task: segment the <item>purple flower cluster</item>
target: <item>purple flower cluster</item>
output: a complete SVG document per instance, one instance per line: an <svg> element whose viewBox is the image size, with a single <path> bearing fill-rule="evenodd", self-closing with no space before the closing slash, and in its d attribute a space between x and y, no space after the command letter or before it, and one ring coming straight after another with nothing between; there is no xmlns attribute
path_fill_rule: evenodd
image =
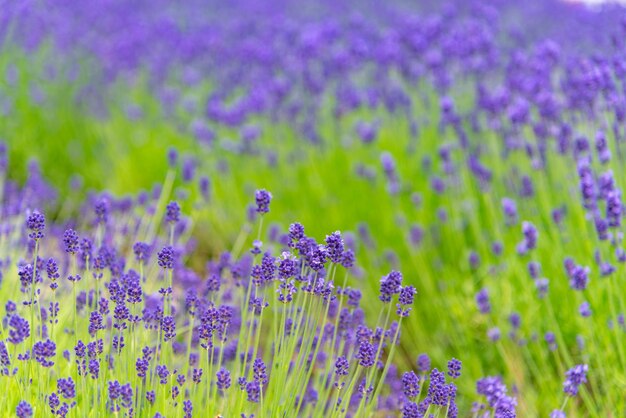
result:
<svg viewBox="0 0 626 418"><path fill-rule="evenodd" d="M269 207L272 197L271 193L263 189L261 189L256 191L255 195L256 207L256 212L262 214L269 213Z"/></svg>
<svg viewBox="0 0 626 418"><path fill-rule="evenodd" d="M35 211L29 215L26 220L26 227L28 231L28 237L34 240L41 240L44 236L44 232L46 225L45 219L44 215L37 211Z"/></svg>
<svg viewBox="0 0 626 418"><path fill-rule="evenodd" d="M575 396L578 394L580 386L587 382L588 365L584 364L580 364L573 367L566 372L566 379L563 385L564 391L568 396Z"/></svg>

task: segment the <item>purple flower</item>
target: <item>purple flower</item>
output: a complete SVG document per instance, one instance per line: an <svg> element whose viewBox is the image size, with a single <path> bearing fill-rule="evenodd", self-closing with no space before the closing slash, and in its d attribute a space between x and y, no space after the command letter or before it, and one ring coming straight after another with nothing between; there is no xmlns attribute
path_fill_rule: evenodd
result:
<svg viewBox="0 0 626 418"><path fill-rule="evenodd" d="M380 160L385 176L387 180L387 186L388 192L392 195L398 194L400 187L400 183L399 178L397 172L396 165L393 157L390 153L385 151L386 152L381 153ZM446 186L442 184L442 186Z"/></svg>
<svg viewBox="0 0 626 418"><path fill-rule="evenodd" d="M402 412L402 418L419 418L423 416L424 416L425 411L420 411L419 407L416 403L412 402L407 402L403 405Z"/></svg>
<svg viewBox="0 0 626 418"><path fill-rule="evenodd" d="M29 322L25 319L14 313L9 319L8 325L11 329L9 331L9 336L7 340L13 344L18 344L22 342L30 336L30 327Z"/></svg>
<svg viewBox="0 0 626 418"><path fill-rule="evenodd" d="M359 346L358 352L356 357L359 361L359 364L364 367L371 367L375 364L376 358L376 349L373 344L372 344L367 341L362 341Z"/></svg>
<svg viewBox="0 0 626 418"><path fill-rule="evenodd" d="M361 299L362 298L362 294L360 290L358 289L353 289L349 288L345 290L345 294L346 294L348 298L347 303L349 306L358 307Z"/></svg>
<svg viewBox="0 0 626 418"><path fill-rule="evenodd" d="M41 278L39 274L39 270L37 270L35 277L35 270L34 272L32 264L26 264L19 267L18 274L23 290L29 288L33 283L33 279L36 283L41 281Z"/></svg>
<svg viewBox="0 0 626 418"><path fill-rule="evenodd" d="M346 357L344 356L339 356L335 362L335 368L334 373L338 380L341 376L347 376L349 372L349 363Z"/></svg>
<svg viewBox="0 0 626 418"><path fill-rule="evenodd" d="M517 207L516 202L512 199L504 197L501 202L502 207L506 220L507 225L514 225L517 221Z"/></svg>
<svg viewBox="0 0 626 418"><path fill-rule="evenodd" d="M98 224L107 224L110 207L110 204L107 198L103 197L98 200L94 205L94 211L96 216L96 220Z"/></svg>
<svg viewBox="0 0 626 418"><path fill-rule="evenodd" d="M192 372L192 380L194 383L199 384L201 381L202 376L203 372L203 369L194 368ZM218 386L220 379L218 375L218 377ZM220 373L219 371L218 374Z"/></svg>
<svg viewBox="0 0 626 418"><path fill-rule="evenodd" d="M101 330L105 329L103 322L103 319L102 314L96 311L92 311L90 315L90 317L89 321L90 321L88 330L89 330L90 335L94 336L99 330Z"/></svg>
<svg viewBox="0 0 626 418"><path fill-rule="evenodd" d="M606 204L606 216L609 227L615 228L621 226L621 219L623 212L623 206L621 200L621 194L615 190L608 193Z"/></svg>
<svg viewBox="0 0 626 418"><path fill-rule="evenodd" d="M56 261L52 258L49 258L46 264L46 272L49 279L54 282L60 277L58 265ZM52 290L56 289L58 285L55 284L54 289L51 285Z"/></svg>
<svg viewBox="0 0 626 418"><path fill-rule="evenodd" d="M16 416L19 418L30 418L33 416L33 412L32 408L28 402L24 401L20 401L17 406L16 409Z"/></svg>
<svg viewBox="0 0 626 418"><path fill-rule="evenodd" d="M417 363L418 371L422 373L426 373L430 371L431 366L431 362L429 357L427 354L423 353L419 355L417 359Z"/></svg>
<svg viewBox="0 0 626 418"><path fill-rule="evenodd" d="M493 408L497 411L500 411L500 416L497 412L495 416L502 417L502 418L511 416L513 417L516 415L504 415L505 411L514 412L518 401L514 398L507 395L507 389L500 377L496 376L491 377L486 377L477 381L476 386L477 393L484 396L487 400L489 407Z"/></svg>
<svg viewBox="0 0 626 418"><path fill-rule="evenodd" d="M538 235L537 229L535 227L532 223L525 221L522 225L522 232L524 236L524 240L518 246L518 251L520 254L524 254L533 249L536 248Z"/></svg>
<svg viewBox="0 0 626 418"><path fill-rule="evenodd" d="M150 255L150 250L151 248L149 244L142 242L136 242L133 246L133 251L135 255L136 260L141 262L145 262L149 259Z"/></svg>
<svg viewBox="0 0 626 418"><path fill-rule="evenodd" d="M67 229L64 233L63 240L65 251L69 254L74 254L78 251L79 247L79 238L77 232L72 229Z"/></svg>
<svg viewBox="0 0 626 418"><path fill-rule="evenodd" d="M7 316L15 312L17 308L16 304L12 301L10 300L5 304L5 308Z"/></svg>
<svg viewBox="0 0 626 418"><path fill-rule="evenodd" d="M272 197L271 193L263 189L255 191L256 212L262 214L269 212L269 207Z"/></svg>
<svg viewBox="0 0 626 418"><path fill-rule="evenodd" d="M476 270L480 265L480 258L478 254L474 251L471 251L468 258L469 263L472 270Z"/></svg>
<svg viewBox="0 0 626 418"><path fill-rule="evenodd" d="M289 236L292 242L297 242L304 238L304 227L299 223L294 223L289 226Z"/></svg>
<svg viewBox="0 0 626 418"><path fill-rule="evenodd" d="M171 224L173 224L179 222L180 218L180 214L181 210L179 204L175 201L171 201L166 207L165 221Z"/></svg>
<svg viewBox="0 0 626 418"><path fill-rule="evenodd" d="M564 392L568 395L573 397L577 395L581 385L587 382L588 365L584 364L580 364L574 366L566 372L566 379L564 383Z"/></svg>
<svg viewBox="0 0 626 418"><path fill-rule="evenodd" d="M487 334L488 338L493 342L495 342L499 341L501 337L501 333L499 328L497 327L493 327L489 329L488 328Z"/></svg>
<svg viewBox="0 0 626 418"><path fill-rule="evenodd" d="M26 220L26 226L29 232L29 236L31 239L38 240L44 237L45 221L44 215L37 211L35 211L29 215Z"/></svg>
<svg viewBox="0 0 626 418"><path fill-rule="evenodd" d="M405 286L400 289L397 307L397 314L403 317L407 317L412 308L410 307L414 301L414 296L416 293L416 289L412 286Z"/></svg>
<svg viewBox="0 0 626 418"><path fill-rule="evenodd" d="M157 365L155 371L156 369L156 373L160 380L161 385L162 384L167 384L170 373L166 366L164 365Z"/></svg>
<svg viewBox="0 0 626 418"><path fill-rule="evenodd" d="M288 281L281 281L279 285L277 291L279 292L278 301L284 303L290 303L293 299L293 295L297 290L293 280Z"/></svg>
<svg viewBox="0 0 626 418"><path fill-rule="evenodd" d="M33 355L34 359L38 362L44 367L50 367L54 365L54 363L51 359L56 355L56 344L52 341L48 339L48 340L35 343L33 347Z"/></svg>
<svg viewBox="0 0 626 418"><path fill-rule="evenodd" d="M343 240L339 231L338 231L326 236L326 240L325 240L327 252L328 257L331 262L336 263L341 263L343 259L344 249L344 245Z"/></svg>
<svg viewBox="0 0 626 418"><path fill-rule="evenodd" d="M521 179L521 183L520 196L525 197L532 197L534 194L534 188L532 180L527 175L523 175Z"/></svg>
<svg viewBox="0 0 626 418"><path fill-rule="evenodd" d="M457 359L453 358L448 362L448 375L451 377L456 379L456 378L460 377L461 373L461 361Z"/></svg>
<svg viewBox="0 0 626 418"><path fill-rule="evenodd" d="M57 391L63 398L68 399L73 399L76 395L75 390L75 386L74 382L70 376L66 379L58 379L57 384Z"/></svg>
<svg viewBox="0 0 626 418"><path fill-rule="evenodd" d="M608 146L607 141L605 135L603 131L599 131L596 133L595 142L596 149L598 156L598 158L601 164L605 164L610 161L611 156L611 152Z"/></svg>
<svg viewBox="0 0 626 418"><path fill-rule="evenodd" d="M476 295L475 299L479 310L481 313L486 314L491 312L491 306L489 300L489 296L488 291L486 288L482 288Z"/></svg>
<svg viewBox="0 0 626 418"><path fill-rule="evenodd" d="M570 285L572 289L579 290L581 291L586 289L589 281L589 277L588 277L590 270L588 267L584 267L576 265L571 269L569 276L570 276Z"/></svg>
<svg viewBox="0 0 626 418"><path fill-rule="evenodd" d="M605 219L601 218L599 214L595 214L597 215L594 218L594 223L598 237L599 240L603 241L608 239L609 237L609 231L608 233L609 225L608 223Z"/></svg>
<svg viewBox="0 0 626 418"><path fill-rule="evenodd" d="M530 261L527 265L529 273L531 277L531 278L536 279L538 278L541 270L541 266L540 263L534 261Z"/></svg>
<svg viewBox="0 0 626 418"><path fill-rule="evenodd" d="M78 282L82 280L82 277L78 274L74 275L71 275L67 277L68 281L73 282Z"/></svg>
<svg viewBox="0 0 626 418"><path fill-rule="evenodd" d="M7 375L9 374L8 372L8 368L11 364L8 349L4 341L0 341L0 366L2 366L0 373Z"/></svg>
<svg viewBox="0 0 626 418"><path fill-rule="evenodd" d="M402 274L397 271L391 271L388 275L383 277L380 282L380 292L379 299L384 302L390 302L393 295L397 294L401 291L402 278Z"/></svg>
<svg viewBox="0 0 626 418"><path fill-rule="evenodd" d="M107 403L111 412L117 412L120 410L120 406L125 408L129 408L132 406L133 396L133 392L132 387L128 384L122 385L117 381L108 381L108 391L109 397Z"/></svg>
<svg viewBox="0 0 626 418"><path fill-rule="evenodd" d="M137 376L141 378L145 378L149 367L149 361L144 358L138 358L136 362L136 366Z"/></svg>
<svg viewBox="0 0 626 418"><path fill-rule="evenodd" d="M509 315L509 321L511 325L514 329L518 329L520 327L521 323L521 318L519 314L514 312Z"/></svg>
<svg viewBox="0 0 626 418"><path fill-rule="evenodd" d="M321 245L315 245L306 255L306 260L308 265L313 271L318 272L322 270L327 260L328 253L326 247L320 244Z"/></svg>
<svg viewBox="0 0 626 418"><path fill-rule="evenodd" d="M191 400L186 400L183 402L183 406L184 418L192 418L193 405L192 404Z"/></svg>
<svg viewBox="0 0 626 418"><path fill-rule="evenodd" d="M548 290L549 282L547 278L536 279L535 284L538 292L538 296L540 299L544 297Z"/></svg>
<svg viewBox="0 0 626 418"><path fill-rule="evenodd" d="M492 251L494 255L499 256L501 255L503 250L503 246L501 242L497 241L496 241L492 243Z"/></svg>
<svg viewBox="0 0 626 418"><path fill-rule="evenodd" d="M48 404L51 410L51 413L56 415L58 409L60 405L60 400L58 396L54 391L48 398Z"/></svg>
<svg viewBox="0 0 626 418"><path fill-rule="evenodd" d="M164 269L173 269L174 263L175 253L173 247L169 246L165 246L162 250L158 252L158 265Z"/></svg>
<svg viewBox="0 0 626 418"><path fill-rule="evenodd" d="M579 310L579 312L582 317L587 317L591 316L592 313L591 308L588 302L584 302L580 305Z"/></svg>
<svg viewBox="0 0 626 418"><path fill-rule="evenodd" d="M171 340L176 337L176 324L175 320L173 316L166 316L162 318L161 324L164 340L167 341Z"/></svg>
<svg viewBox="0 0 626 418"><path fill-rule="evenodd" d="M188 182L192 181L195 175L196 161L192 158L187 158L183 161L182 170L182 178L184 182Z"/></svg>
<svg viewBox="0 0 626 418"><path fill-rule="evenodd" d="M217 379L217 385L218 389L223 390L224 390L228 389L231 385L231 377L230 373L227 369L223 368L221 368L217 373L216 375Z"/></svg>
<svg viewBox="0 0 626 418"><path fill-rule="evenodd" d="M262 384L267 384L268 380L267 371L266 366L262 359L258 358L254 360L253 367L253 372L255 380L256 380Z"/></svg>
<svg viewBox="0 0 626 418"><path fill-rule="evenodd" d="M168 150L167 157L168 164L170 168L175 168L177 164L178 160L178 151L174 148L173 147Z"/></svg>
<svg viewBox="0 0 626 418"><path fill-rule="evenodd" d="M445 406L448 402L448 387L445 382L445 373L438 371L436 368L431 371L430 376L430 381L428 389L428 396L431 401L433 405Z"/></svg>
<svg viewBox="0 0 626 418"><path fill-rule="evenodd" d="M205 176L203 176L199 178L198 183L198 187L202 196L205 201L209 201L210 199L210 194L211 182L209 178Z"/></svg>
<svg viewBox="0 0 626 418"><path fill-rule="evenodd" d="M247 400L250 402L258 403L260 398L261 387L259 382L255 380L252 380L246 384L245 389L247 393Z"/></svg>
<svg viewBox="0 0 626 418"><path fill-rule="evenodd" d="M412 371L403 373L402 378L403 392L409 399L413 399L418 396L419 392L419 377Z"/></svg>
<svg viewBox="0 0 626 418"><path fill-rule="evenodd" d="M544 336L544 338L549 347L550 351L555 351L557 348L556 338L554 333L552 332L546 332Z"/></svg>
<svg viewBox="0 0 626 418"><path fill-rule="evenodd" d="M418 225L413 225L410 227L409 234L409 239L412 246L417 247L422 243L424 236L424 231L422 227Z"/></svg>
<svg viewBox="0 0 626 418"><path fill-rule="evenodd" d="M578 162L578 166L579 184L583 201L584 208L590 210L595 208L596 204L596 196L594 175L589 162L588 158L581 158Z"/></svg>
<svg viewBox="0 0 626 418"><path fill-rule="evenodd" d="M282 280L286 280L295 277L298 272L298 268L297 259L287 252L284 252L279 260L278 269L278 278Z"/></svg>

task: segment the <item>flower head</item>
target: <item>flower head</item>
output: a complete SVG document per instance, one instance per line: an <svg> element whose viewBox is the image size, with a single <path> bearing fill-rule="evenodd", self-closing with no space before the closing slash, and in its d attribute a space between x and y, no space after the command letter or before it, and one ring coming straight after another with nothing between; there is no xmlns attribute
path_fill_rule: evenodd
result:
<svg viewBox="0 0 626 418"><path fill-rule="evenodd" d="M29 236L31 239L38 240L44 237L44 232L46 224L44 215L37 211L35 211L28 215L26 222L26 226L29 232Z"/></svg>
<svg viewBox="0 0 626 418"><path fill-rule="evenodd" d="M261 189L256 191L255 195L256 207L256 212L262 214L269 212L269 207L272 197L271 193L263 189Z"/></svg>
<svg viewBox="0 0 626 418"><path fill-rule="evenodd" d="M400 293L402 280L402 274L397 271L391 271L388 275L383 277L380 282L380 294L379 299L384 302L390 302L393 295Z"/></svg>
<svg viewBox="0 0 626 418"><path fill-rule="evenodd" d="M180 219L180 214L181 210L179 204L175 201L171 201L166 207L166 211L165 218L166 222L170 223L171 224L177 223Z"/></svg>
<svg viewBox="0 0 626 418"><path fill-rule="evenodd" d="M164 269L172 269L174 265L175 253L173 247L169 246L165 246L162 250L158 252L158 265Z"/></svg>
<svg viewBox="0 0 626 418"><path fill-rule="evenodd" d="M566 373L566 379L563 385L565 393L570 396L574 397L578 394L580 386L587 382L588 365L584 364L580 364L572 367Z"/></svg>
<svg viewBox="0 0 626 418"><path fill-rule="evenodd" d="M28 402L24 401L20 401L17 406L16 411L16 416L19 418L31 418L33 415L33 411L31 406Z"/></svg>

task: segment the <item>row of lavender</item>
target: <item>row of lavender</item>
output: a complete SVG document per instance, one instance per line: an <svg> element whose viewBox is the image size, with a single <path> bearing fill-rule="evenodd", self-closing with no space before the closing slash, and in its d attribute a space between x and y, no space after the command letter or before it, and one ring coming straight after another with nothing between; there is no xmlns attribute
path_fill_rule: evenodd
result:
<svg viewBox="0 0 626 418"><path fill-rule="evenodd" d="M338 5L321 3L316 7L303 9L288 1L263 7L243 2L228 7L192 1L175 7L166 2L101 2L86 4L59 2L38 5L28 2L7 4L0 15L2 44L19 45L31 50L51 45L63 55L46 59L30 89L35 101L45 101L45 82L59 79L85 85L76 99L93 104L102 112L102 86L116 79L137 80L147 68L150 86L158 95L168 116L189 125L184 127L202 142L211 143L216 139L216 126L241 129L241 152L258 138L260 126L248 126L259 116L296 125L303 138L311 142L334 141L321 128L328 118L341 120L361 109L381 109L407 117L414 136L425 122L417 112L422 101L432 101L422 90L432 84L442 96L476 91L475 109L468 115L475 124L485 117L492 122L503 117L513 123L506 136L515 136L517 124L536 124L539 136L549 135L562 111L586 112L608 96L600 91L610 87L609 77L621 78L623 63L620 20L625 13L617 6L591 11L581 7L562 5L560 1L532 2L532 7L519 7L516 2L502 1L489 6L481 2L451 3L442 8L408 6L404 4L355 8L343 19L336 18ZM376 137L376 120L364 120L355 127L365 142ZM12 89L21 77L15 65L7 65L7 108ZM87 79L79 76L85 54L92 59ZM127 112L133 117L141 117L143 109L130 101ZM618 105L620 89L612 88L609 104ZM535 108L539 114L530 122L528 112ZM240 13L261 8L254 17ZM558 24L545 22L558 15ZM573 30L579 31L577 38L567 35ZM459 135L468 136L467 128ZM587 53L601 51L597 56Z"/></svg>
<svg viewBox="0 0 626 418"><path fill-rule="evenodd" d="M303 225L292 223L287 238L277 257L258 240L247 254L225 253L207 264L203 279L184 265L194 247L184 240L185 222L177 202L164 205L165 194L141 195L129 200L116 200L106 195L93 197L84 221L68 229L48 222L33 206L41 205L41 183L34 182L23 190L8 182L3 195L3 231L1 243L3 264L2 297L4 308L0 356L7 392L0 409L13 411L21 418L36 416L119 416L204 416L208 415L287 416L361 416L402 414L407 417L458 416L455 380L461 376L461 361L450 359L447 374L432 367L426 353L419 356L412 370L400 374L392 359L400 340L402 321L411 314L416 288L403 284L402 274L394 270L380 280L380 300L385 313L372 328L360 307L361 290L346 286L347 271L354 265L354 252L344 245L340 232L330 233L322 244L305 235ZM477 381L476 392L487 400L475 404L474 411L482 416L515 417L516 398L509 396L500 377L488 377ZM568 372L564 387L566 396L576 396L579 386L586 381L586 366L577 366ZM261 189L256 194L259 236L271 199L271 194Z"/></svg>

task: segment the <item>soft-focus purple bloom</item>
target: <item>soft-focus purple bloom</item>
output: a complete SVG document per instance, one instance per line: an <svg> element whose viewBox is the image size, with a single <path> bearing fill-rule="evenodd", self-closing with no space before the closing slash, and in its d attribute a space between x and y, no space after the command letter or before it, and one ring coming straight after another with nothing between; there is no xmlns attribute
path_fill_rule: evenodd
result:
<svg viewBox="0 0 626 418"><path fill-rule="evenodd" d="M456 379L456 378L460 377L461 373L461 361L457 359L453 358L448 363L448 375L451 377Z"/></svg>
<svg viewBox="0 0 626 418"><path fill-rule="evenodd" d="M256 212L262 214L269 212L269 207L272 197L271 193L263 189L255 191Z"/></svg>
<svg viewBox="0 0 626 418"><path fill-rule="evenodd" d="M19 418L31 418L33 415L33 410L31 406L28 402L24 401L20 401L17 406L16 411L16 416Z"/></svg>
<svg viewBox="0 0 626 418"><path fill-rule="evenodd" d="M418 396L419 392L419 377L412 371L403 374L402 376L403 392L408 398L413 399Z"/></svg>
<svg viewBox="0 0 626 418"><path fill-rule="evenodd" d="M429 372L431 367L431 363L430 359L428 355L424 353L423 353L418 356L417 361L418 372L424 373Z"/></svg>
<svg viewBox="0 0 626 418"><path fill-rule="evenodd" d="M165 221L171 224L177 223L180 219L180 214L181 210L179 205L177 201L172 201L166 206Z"/></svg>
<svg viewBox="0 0 626 418"><path fill-rule="evenodd" d="M79 238L77 232L71 229L69 229L64 232L63 240L66 252L70 254L74 254L78 251L79 247Z"/></svg>
<svg viewBox="0 0 626 418"><path fill-rule="evenodd" d="M483 288L477 293L475 298L478 308L481 313L486 314L491 312L491 307L489 299L489 294L487 289Z"/></svg>

